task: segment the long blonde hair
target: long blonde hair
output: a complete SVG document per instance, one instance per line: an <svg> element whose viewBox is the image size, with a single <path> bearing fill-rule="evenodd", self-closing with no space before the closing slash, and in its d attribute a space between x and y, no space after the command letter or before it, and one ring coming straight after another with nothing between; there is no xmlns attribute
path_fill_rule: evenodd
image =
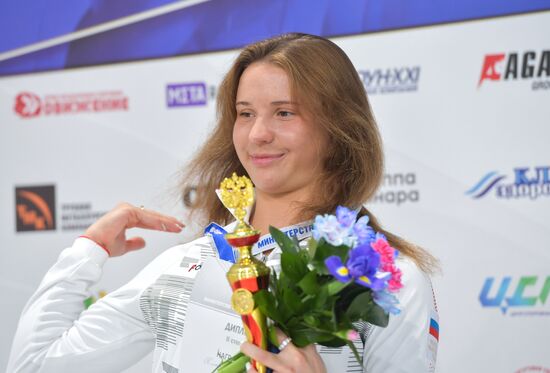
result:
<svg viewBox="0 0 550 373"><path fill-rule="evenodd" d="M253 63L259 61L271 63L281 68L288 74L293 95L313 114L315 122L328 134L329 144L326 150L322 181L331 188L323 189L322 198L309 201L302 206L302 217L311 218L318 214L334 212L338 205L354 208L361 206L373 196L382 181L384 171L382 141L364 87L353 65L345 53L335 44L329 40L313 35L291 33L254 43L244 48L221 83L217 99L217 125L203 146L192 160L184 173L182 185L185 189L191 185L197 188L193 210L202 212L206 220L226 224L231 220L231 216L218 199L214 192L221 180L235 172L240 175L248 175L237 156L232 140L232 132L236 117L236 96L240 78L245 69ZM372 228L385 234L391 245L416 262L423 271L431 272L438 262L425 250L381 228L375 217L363 207L361 214L368 214Z"/></svg>

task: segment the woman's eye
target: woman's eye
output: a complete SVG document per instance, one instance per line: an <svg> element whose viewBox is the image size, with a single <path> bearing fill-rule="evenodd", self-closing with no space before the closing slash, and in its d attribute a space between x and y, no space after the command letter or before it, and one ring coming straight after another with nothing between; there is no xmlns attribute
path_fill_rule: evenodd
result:
<svg viewBox="0 0 550 373"><path fill-rule="evenodd" d="M293 115L293 113L289 111L287 111L281 110L283 111L279 111L277 114L282 117L287 118Z"/></svg>
<svg viewBox="0 0 550 373"><path fill-rule="evenodd" d="M248 112L240 112L239 115L241 117L248 118L252 116L252 113Z"/></svg>

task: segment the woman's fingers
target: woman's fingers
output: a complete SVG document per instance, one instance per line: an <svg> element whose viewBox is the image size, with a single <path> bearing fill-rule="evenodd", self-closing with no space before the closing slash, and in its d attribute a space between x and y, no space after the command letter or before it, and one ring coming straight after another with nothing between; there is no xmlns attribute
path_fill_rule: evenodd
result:
<svg viewBox="0 0 550 373"><path fill-rule="evenodd" d="M284 371L284 367L283 363L279 360L277 355L259 348L253 344L248 342L244 342L241 346L241 352L248 356L253 360L255 360L268 367L276 371Z"/></svg>
<svg viewBox="0 0 550 373"><path fill-rule="evenodd" d="M280 349L280 353L282 353L284 349L285 351L290 350L296 350L297 348L292 342L292 340L285 335L279 328L275 328L275 330L278 342L278 346L276 346Z"/></svg>
<svg viewBox="0 0 550 373"><path fill-rule="evenodd" d="M265 351L250 343L246 342L241 345L241 351L252 359L272 369L277 373L295 372L308 373L326 373L326 368L321 358L313 344L307 346L303 348L296 347L286 335L280 329L275 329L279 345L281 349L280 354L275 354ZM249 370L247 373L256 372Z"/></svg>
<svg viewBox="0 0 550 373"><path fill-rule="evenodd" d="M143 209L130 205L126 205L123 209L129 215L128 217L127 228L131 228L135 227L145 229L173 232L180 232L185 225L173 217L161 214L155 211L147 209Z"/></svg>
<svg viewBox="0 0 550 373"><path fill-rule="evenodd" d="M145 247L145 241L143 238L139 237L133 237L125 241L125 250L126 252L136 250L138 250L144 247Z"/></svg>
<svg viewBox="0 0 550 373"><path fill-rule="evenodd" d="M161 214L154 211L137 207L127 203L122 203L102 217L88 228L85 235L97 243L106 248L111 256L118 256L122 255L128 251L136 250L145 246L145 241L141 238L125 239L127 229L134 228L139 228L169 232L180 233L184 225L173 217Z"/></svg>

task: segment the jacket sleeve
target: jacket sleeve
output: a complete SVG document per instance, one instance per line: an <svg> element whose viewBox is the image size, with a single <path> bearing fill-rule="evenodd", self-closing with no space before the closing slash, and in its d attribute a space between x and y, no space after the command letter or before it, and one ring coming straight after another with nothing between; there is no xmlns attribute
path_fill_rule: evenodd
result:
<svg viewBox="0 0 550 373"><path fill-rule="evenodd" d="M98 282L102 273L102 267L108 256L104 250L86 238L78 238L71 247L61 253L56 263L48 272L38 288L24 308L20 319L10 355L7 372L41 372L45 373L77 371L82 372L119 372L137 362L154 348L154 336L141 316L139 305L139 298L143 287L138 277L125 286L101 299L84 311L84 301L89 295L88 288Z"/></svg>
<svg viewBox="0 0 550 373"><path fill-rule="evenodd" d="M438 317L434 294L429 276L421 271L410 259L404 259L397 262L403 273L402 280L404 286L397 295L401 312L397 315L390 315L389 325L385 328L372 326L367 336L364 353L364 364L366 373L430 373L435 372L435 367L439 334Z"/></svg>

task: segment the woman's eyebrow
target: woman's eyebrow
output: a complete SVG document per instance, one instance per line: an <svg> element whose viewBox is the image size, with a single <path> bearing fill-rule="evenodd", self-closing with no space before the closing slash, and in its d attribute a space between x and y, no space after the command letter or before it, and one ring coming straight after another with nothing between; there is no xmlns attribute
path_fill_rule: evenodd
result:
<svg viewBox="0 0 550 373"><path fill-rule="evenodd" d="M281 105L285 104L298 105L298 103L294 101L282 100L278 101L275 101L271 102L271 105Z"/></svg>
<svg viewBox="0 0 550 373"><path fill-rule="evenodd" d="M277 101L270 102L272 103L270 104L274 106L279 105L289 104L294 105L298 105L298 103L294 101L284 100L279 100ZM242 105L243 106L249 106L253 105L249 102L245 101L238 101L237 103L236 101L236 106Z"/></svg>

